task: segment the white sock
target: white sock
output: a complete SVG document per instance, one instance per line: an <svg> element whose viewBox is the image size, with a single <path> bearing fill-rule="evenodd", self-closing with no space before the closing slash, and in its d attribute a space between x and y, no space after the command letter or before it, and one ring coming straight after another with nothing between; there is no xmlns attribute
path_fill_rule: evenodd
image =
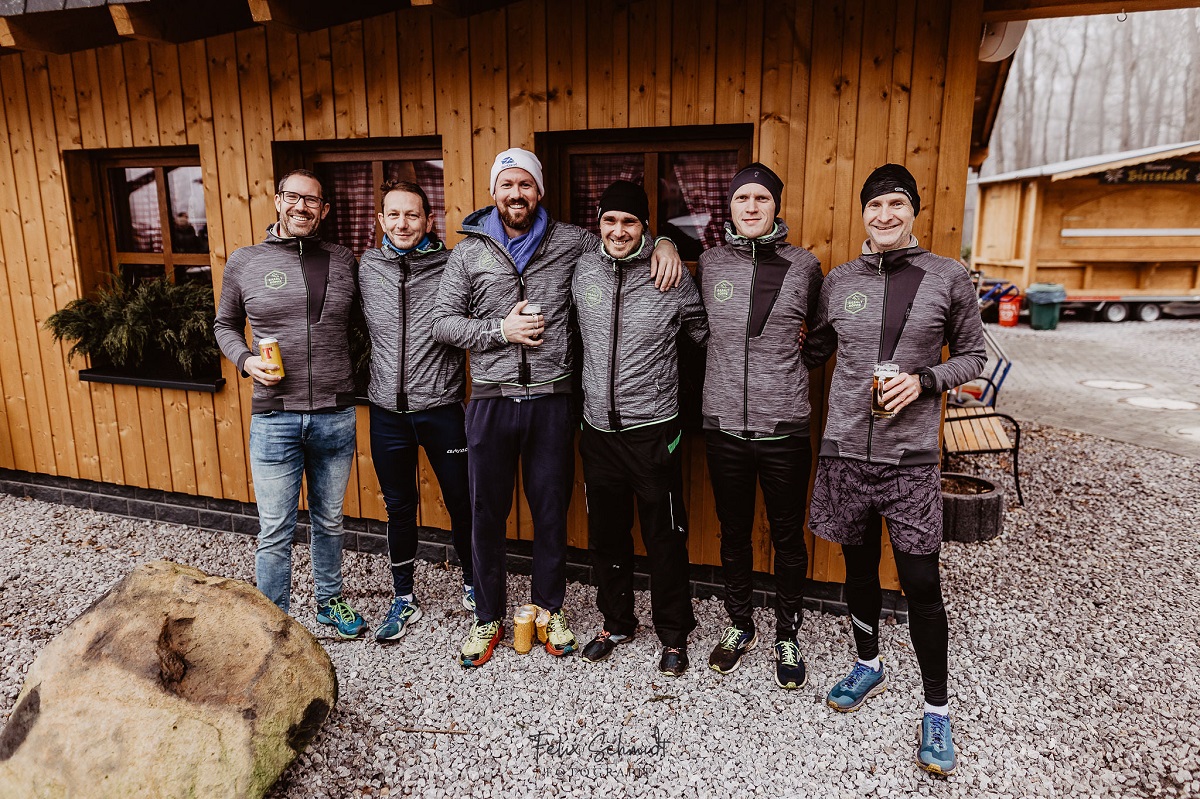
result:
<svg viewBox="0 0 1200 799"><path fill-rule="evenodd" d="M414 598L414 594L410 594L406 595L397 597L401 599L406 603L412 603Z"/></svg>
<svg viewBox="0 0 1200 799"><path fill-rule="evenodd" d="M856 662L866 665L874 671L879 671L881 667L880 656L876 656L875 658L869 661L860 659Z"/></svg>
<svg viewBox="0 0 1200 799"><path fill-rule="evenodd" d="M924 713L932 713L945 716L949 716L949 711L948 704L939 706L930 705L927 701L924 705Z"/></svg>

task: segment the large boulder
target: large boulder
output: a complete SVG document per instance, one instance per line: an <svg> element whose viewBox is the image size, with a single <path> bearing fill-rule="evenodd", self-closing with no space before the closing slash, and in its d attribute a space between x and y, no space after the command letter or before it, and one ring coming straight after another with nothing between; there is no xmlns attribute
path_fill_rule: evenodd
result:
<svg viewBox="0 0 1200 799"><path fill-rule="evenodd" d="M314 637L250 585L161 560L137 567L45 647L32 665L7 724L0 734L0 797L87 797L91 799L261 797L312 739L337 699L336 675L329 657Z"/></svg>

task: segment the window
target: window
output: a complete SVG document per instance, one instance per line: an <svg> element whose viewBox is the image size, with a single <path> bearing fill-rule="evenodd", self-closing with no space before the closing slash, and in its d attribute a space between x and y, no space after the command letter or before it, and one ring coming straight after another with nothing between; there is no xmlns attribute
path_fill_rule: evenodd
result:
<svg viewBox="0 0 1200 799"><path fill-rule="evenodd" d="M380 186L385 180L400 179L417 183L426 191L433 212L434 230L443 239L446 231L443 165L440 143L437 139L374 139L359 143L329 142L296 144L279 142L276 146L277 174L281 176L294 168L307 168L319 176L331 209L321 225L321 238L348 246L358 258L364 251L382 244L382 234L377 225L375 214L381 210Z"/></svg>
<svg viewBox="0 0 1200 799"><path fill-rule="evenodd" d="M102 156L97 163L102 196L110 270L132 285L144 279L164 277L175 282L196 281L211 283L207 220L202 177L198 154L174 149Z"/></svg>
<svg viewBox="0 0 1200 799"><path fill-rule="evenodd" d="M652 233L672 237L685 261L695 262L703 250L724 243L723 225L729 218L726 198L729 184L738 169L750 163L752 127L743 125L694 128L644 129L545 134L544 140L548 169L554 169L553 190L548 202L557 204L557 216L598 233L597 205L604 188L617 179L629 180L645 187L649 199Z"/></svg>

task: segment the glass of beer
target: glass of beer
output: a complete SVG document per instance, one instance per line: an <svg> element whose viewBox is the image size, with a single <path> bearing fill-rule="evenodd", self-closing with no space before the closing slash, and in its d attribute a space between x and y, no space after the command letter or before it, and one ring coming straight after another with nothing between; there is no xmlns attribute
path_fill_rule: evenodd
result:
<svg viewBox="0 0 1200 799"><path fill-rule="evenodd" d="M276 338L264 338L259 341L259 348L260 358L266 363L275 365L277 367L274 373L281 378L285 376L284 369L278 342Z"/></svg>
<svg viewBox="0 0 1200 799"><path fill-rule="evenodd" d="M895 411L886 409L883 402L883 396L885 392L885 383L899 375L899 366L894 363L879 363L874 365L873 370L871 394L871 413L874 418L889 418L895 415Z"/></svg>
<svg viewBox="0 0 1200 799"><path fill-rule="evenodd" d="M539 303L528 303L521 313L521 315L533 318L542 315L542 309ZM532 337L536 340L540 340L541 336Z"/></svg>

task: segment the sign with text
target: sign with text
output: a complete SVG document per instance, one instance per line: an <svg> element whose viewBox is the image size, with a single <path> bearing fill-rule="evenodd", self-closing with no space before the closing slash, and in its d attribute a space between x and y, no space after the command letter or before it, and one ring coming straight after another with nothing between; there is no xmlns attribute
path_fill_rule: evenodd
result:
<svg viewBox="0 0 1200 799"><path fill-rule="evenodd" d="M1099 183L1107 185L1146 184L1179 184L1200 183L1200 163L1178 160L1168 160L1133 166L1110 169L1099 175Z"/></svg>

